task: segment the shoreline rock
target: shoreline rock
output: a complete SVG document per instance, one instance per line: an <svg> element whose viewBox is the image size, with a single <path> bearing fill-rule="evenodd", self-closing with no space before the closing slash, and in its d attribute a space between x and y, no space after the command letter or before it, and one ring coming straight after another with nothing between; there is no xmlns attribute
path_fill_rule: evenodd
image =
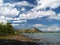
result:
<svg viewBox="0 0 60 45"><path fill-rule="evenodd" d="M37 43L33 42L27 42L14 40L6 40L2 39L4 40L0 39L0 45L37 45Z"/></svg>
<svg viewBox="0 0 60 45"><path fill-rule="evenodd" d="M16 40L26 42L35 42L41 40L39 39L33 39L23 35L8 35L10 36L6 36L0 37L0 39L4 40L2 39L9 40Z"/></svg>

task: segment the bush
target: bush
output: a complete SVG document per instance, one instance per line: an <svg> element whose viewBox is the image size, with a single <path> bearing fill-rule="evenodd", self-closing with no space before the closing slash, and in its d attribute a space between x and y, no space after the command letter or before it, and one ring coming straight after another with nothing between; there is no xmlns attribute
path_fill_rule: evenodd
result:
<svg viewBox="0 0 60 45"><path fill-rule="evenodd" d="M14 30L13 26L9 23L3 24L4 23L0 23L0 35L4 35L2 34L6 35L10 34L14 34Z"/></svg>

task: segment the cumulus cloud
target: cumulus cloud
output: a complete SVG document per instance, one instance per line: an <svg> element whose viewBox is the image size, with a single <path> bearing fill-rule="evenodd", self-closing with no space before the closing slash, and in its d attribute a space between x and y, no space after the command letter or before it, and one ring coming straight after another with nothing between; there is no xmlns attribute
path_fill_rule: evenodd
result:
<svg viewBox="0 0 60 45"><path fill-rule="evenodd" d="M19 18L13 18L19 15L18 14L20 13L20 10L19 12L15 6L31 6L29 7L35 6L31 4L26 1L17 2L9 3L4 3L4 1L2 0L0 0L0 19L3 20L3 21L0 21L0 22L4 22L4 19L5 20L10 21L11 20L15 21L13 20L18 20L14 22L26 22L26 20L19 20ZM26 9L24 8L20 9L23 11Z"/></svg>
<svg viewBox="0 0 60 45"><path fill-rule="evenodd" d="M12 17L17 16L19 14L19 10L18 12L16 8L12 8L12 9L8 7L0 7L0 15L4 15L10 17L8 16Z"/></svg>
<svg viewBox="0 0 60 45"><path fill-rule="evenodd" d="M18 26L16 28L20 27L21 26L26 25L24 24L19 24L13 23L10 25L14 26Z"/></svg>
<svg viewBox="0 0 60 45"><path fill-rule="evenodd" d="M31 26L39 28L41 27L44 27L46 25L40 24L35 24Z"/></svg>
<svg viewBox="0 0 60 45"><path fill-rule="evenodd" d="M39 5L37 8L37 10L41 9L45 9L45 8L49 7L53 9L59 7L60 5L60 0L50 0L52 1L48 0L37 0L37 4Z"/></svg>
<svg viewBox="0 0 60 45"><path fill-rule="evenodd" d="M60 20L60 12L59 14L50 16L48 19L51 19Z"/></svg>
<svg viewBox="0 0 60 45"><path fill-rule="evenodd" d="M52 8L54 9L60 6L60 2L59 4L60 0L51 0L53 1L47 0L37 0L38 5L37 5L32 9L30 10L26 13L24 13L20 14L19 18L22 19L31 19L40 18L46 16L51 19L52 18L53 19L57 19L57 16L59 19L60 17L59 18L57 13L56 15L56 12L53 11ZM51 9L47 11L43 9L47 9L45 8L50 7ZM57 5L57 3L58 3L58 4ZM41 9L42 9L42 10L41 11Z"/></svg>
<svg viewBox="0 0 60 45"><path fill-rule="evenodd" d="M33 12L30 12L26 13L20 14L19 18L22 19L32 19L36 18L35 13Z"/></svg>
<svg viewBox="0 0 60 45"><path fill-rule="evenodd" d="M57 14L55 12L51 10L45 11L35 11L37 10L26 13L20 14L20 19L31 19L40 18L46 16L50 16L48 17L52 16L55 16Z"/></svg>
<svg viewBox="0 0 60 45"><path fill-rule="evenodd" d="M43 31L60 31L60 26L56 24L50 25L51 26L40 24L35 24L31 26L36 27Z"/></svg>
<svg viewBox="0 0 60 45"><path fill-rule="evenodd" d="M0 0L0 22L5 22L5 23L8 22L8 21L13 20L13 23L27 22L27 19L35 19L35 18L41 18L45 16L47 16L48 17L48 19L56 19L56 20L60 20L60 13L59 14L56 14L57 13L52 10L52 9L54 9L60 6L60 0L51 0L51 1L50 0L37 0L37 5L33 5L34 4L28 3L27 1L21 1L21 2L13 2L13 3L3 3L3 0ZM32 8L31 10L28 10L26 13L23 12L23 13L20 13L20 11L16 8L16 6L22 7L21 6L29 6L29 7L34 7L34 8ZM41 27L43 26L46 26L42 24L36 24L32 26ZM25 11L27 9L23 7L23 8L21 8L21 11ZM46 28L47 30L50 30L50 28L53 28L50 26L50 27ZM12 24L13 26L16 26L16 25L19 26L19 24ZM47 10L47 11L45 10L48 7L50 8L50 10ZM56 27L58 27L57 25ZM17 16L17 17L16 16ZM54 26L53 26L54 27ZM54 29L55 29L55 28Z"/></svg>
<svg viewBox="0 0 60 45"><path fill-rule="evenodd" d="M23 8L22 7L21 11L25 11L27 9Z"/></svg>
<svg viewBox="0 0 60 45"><path fill-rule="evenodd" d="M27 26L25 24L21 24L13 23L14 24L10 24L17 29L24 28Z"/></svg>
<svg viewBox="0 0 60 45"><path fill-rule="evenodd" d="M0 22L6 23L11 20L13 20L13 16L14 17L18 15L20 11L18 11L15 7L14 9L15 5L14 4L8 3L3 3L3 0L0 0Z"/></svg>
<svg viewBox="0 0 60 45"><path fill-rule="evenodd" d="M52 25L48 26L44 28L41 29L44 31L60 31L60 26L56 25Z"/></svg>
<svg viewBox="0 0 60 45"><path fill-rule="evenodd" d="M0 19L0 24L2 21L4 25L5 24L7 23L7 20L4 20Z"/></svg>
<svg viewBox="0 0 60 45"><path fill-rule="evenodd" d="M53 24L48 26L48 25L39 24L35 24L31 26L36 27L43 31L60 31L60 26L56 24Z"/></svg>
<svg viewBox="0 0 60 45"><path fill-rule="evenodd" d="M19 24L10 24L13 26L19 26Z"/></svg>
<svg viewBox="0 0 60 45"><path fill-rule="evenodd" d="M11 20L15 20L13 18L5 17L6 16L1 16L0 19L10 21Z"/></svg>
<svg viewBox="0 0 60 45"><path fill-rule="evenodd" d="M0 4L3 3L3 0L0 0Z"/></svg>
<svg viewBox="0 0 60 45"><path fill-rule="evenodd" d="M15 23L27 22L27 20L17 20L15 21L12 22Z"/></svg>
<svg viewBox="0 0 60 45"><path fill-rule="evenodd" d="M19 13L19 12L15 7L14 9L15 6L13 4L9 3L2 3L0 7L0 15L11 16L12 18L15 14L16 17Z"/></svg>
<svg viewBox="0 0 60 45"><path fill-rule="evenodd" d="M19 2L13 3L18 6L26 6L33 7L34 5L30 3L29 3L26 1L23 1Z"/></svg>

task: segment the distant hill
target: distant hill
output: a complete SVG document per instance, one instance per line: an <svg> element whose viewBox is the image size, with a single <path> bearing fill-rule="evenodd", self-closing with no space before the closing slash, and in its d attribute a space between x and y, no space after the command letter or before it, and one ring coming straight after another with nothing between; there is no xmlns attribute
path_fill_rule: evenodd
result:
<svg viewBox="0 0 60 45"><path fill-rule="evenodd" d="M39 33L43 32L36 28L32 28L30 29L24 29L16 30L15 34L16 33Z"/></svg>

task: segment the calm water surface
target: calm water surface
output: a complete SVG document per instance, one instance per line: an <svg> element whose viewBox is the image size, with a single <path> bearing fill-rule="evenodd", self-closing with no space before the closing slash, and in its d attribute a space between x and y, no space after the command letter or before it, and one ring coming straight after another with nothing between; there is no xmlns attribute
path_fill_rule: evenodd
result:
<svg viewBox="0 0 60 45"><path fill-rule="evenodd" d="M29 38L36 39L42 39L39 41L37 41L42 43L38 45L42 45L43 42L43 45L60 45L60 33L41 33L29 34L25 33L27 34L23 34L25 35L29 37Z"/></svg>

